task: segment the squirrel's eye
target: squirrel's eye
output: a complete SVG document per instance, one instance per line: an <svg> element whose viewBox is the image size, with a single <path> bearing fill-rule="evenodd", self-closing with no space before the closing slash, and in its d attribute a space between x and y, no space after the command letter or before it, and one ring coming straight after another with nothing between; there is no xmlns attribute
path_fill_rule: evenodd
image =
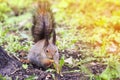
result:
<svg viewBox="0 0 120 80"><path fill-rule="evenodd" d="M50 50L46 50L47 54L49 51Z"/></svg>

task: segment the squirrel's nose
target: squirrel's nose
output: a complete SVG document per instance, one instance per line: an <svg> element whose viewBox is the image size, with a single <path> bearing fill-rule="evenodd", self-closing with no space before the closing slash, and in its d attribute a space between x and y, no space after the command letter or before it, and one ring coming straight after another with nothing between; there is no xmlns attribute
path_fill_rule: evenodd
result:
<svg viewBox="0 0 120 80"><path fill-rule="evenodd" d="M50 57L48 58L52 60L54 58L52 56L48 56Z"/></svg>
<svg viewBox="0 0 120 80"><path fill-rule="evenodd" d="M48 58L52 60L53 59L53 55L51 54L47 56L49 57Z"/></svg>

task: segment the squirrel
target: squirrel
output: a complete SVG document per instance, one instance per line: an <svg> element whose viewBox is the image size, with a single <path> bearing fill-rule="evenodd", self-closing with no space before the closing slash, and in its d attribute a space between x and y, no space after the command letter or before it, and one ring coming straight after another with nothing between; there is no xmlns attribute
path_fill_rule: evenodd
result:
<svg viewBox="0 0 120 80"><path fill-rule="evenodd" d="M54 21L53 15L50 9L50 3L49 5L48 1L43 1L45 2L40 1L38 5L38 7L33 21L34 21L33 25L31 29L32 29L32 35L34 39L35 44L33 46L30 50L28 56L28 61L33 64L39 67L46 68L50 67L53 64L55 64L55 66L57 73L60 73L59 62L59 56L58 49L56 45L56 34L54 24L55 26Z"/></svg>
<svg viewBox="0 0 120 80"><path fill-rule="evenodd" d="M57 46L54 44L54 40L52 39L53 40L49 40L49 45L46 47L44 47L45 43L45 39L41 39L43 40L39 40L36 44L35 42L35 46L34 44L33 46L30 50L28 55L28 59L32 64L38 66L36 67L41 67L46 69L47 68L49 67L54 63L56 67L55 67L57 71L57 73L60 73L59 69L60 71L59 64L59 55Z"/></svg>

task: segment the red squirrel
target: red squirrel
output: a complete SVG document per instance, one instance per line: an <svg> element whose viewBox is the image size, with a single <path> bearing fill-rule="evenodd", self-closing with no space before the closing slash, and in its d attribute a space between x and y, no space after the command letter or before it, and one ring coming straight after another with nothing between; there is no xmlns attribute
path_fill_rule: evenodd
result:
<svg viewBox="0 0 120 80"><path fill-rule="evenodd" d="M41 40L40 40L34 45L33 45L29 52L28 56L28 60L33 64L39 67L43 67L46 68L50 67L51 64L55 63L57 67L58 65L59 67L59 55L57 46L53 44L53 43L50 39L49 41L49 45L46 47L44 47L45 43L45 39Z"/></svg>
<svg viewBox="0 0 120 80"><path fill-rule="evenodd" d="M51 64L55 64L56 67L55 67L57 71L57 73L60 73L59 62L59 56L58 49L55 43L56 43L56 33L54 27L54 20L53 15L50 9L50 5L49 5L48 1L43 1L45 2L40 1L38 4L38 8L34 17L34 24L32 28L32 35L34 39L35 45L33 45L33 46L30 50L28 56L28 60L33 64L39 67L43 67L46 68L50 66Z"/></svg>

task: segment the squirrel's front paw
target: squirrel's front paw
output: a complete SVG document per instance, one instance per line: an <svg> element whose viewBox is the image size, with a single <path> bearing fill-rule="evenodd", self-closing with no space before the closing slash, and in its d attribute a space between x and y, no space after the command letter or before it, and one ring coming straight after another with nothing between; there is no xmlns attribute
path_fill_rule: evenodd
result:
<svg viewBox="0 0 120 80"><path fill-rule="evenodd" d="M54 60L46 59L45 59L42 61L43 63L46 67L50 67L52 64L53 62L54 64Z"/></svg>

